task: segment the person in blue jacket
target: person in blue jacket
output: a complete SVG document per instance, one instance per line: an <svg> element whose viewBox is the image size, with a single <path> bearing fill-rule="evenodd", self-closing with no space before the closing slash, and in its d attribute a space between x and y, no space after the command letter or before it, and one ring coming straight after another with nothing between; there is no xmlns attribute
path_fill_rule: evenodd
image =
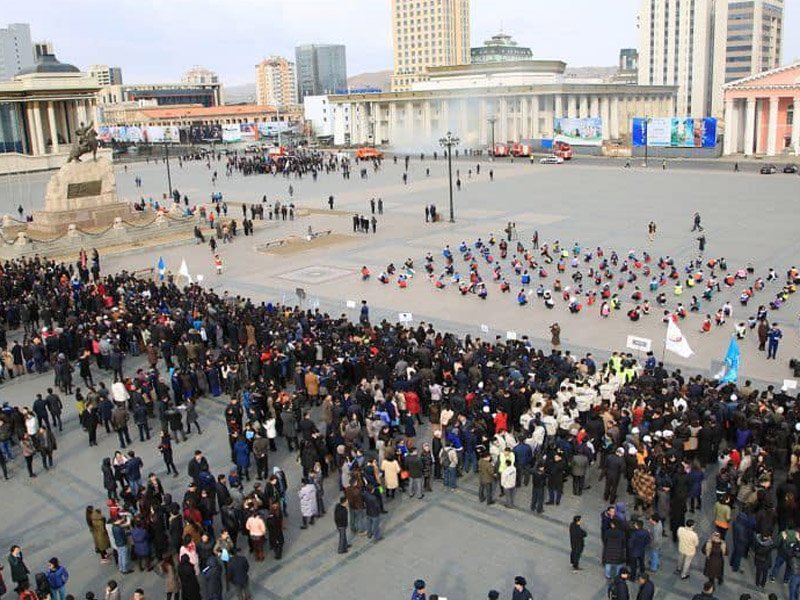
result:
<svg viewBox="0 0 800 600"><path fill-rule="evenodd" d="M60 563L58 558L54 557L48 561L48 570L46 574L50 588L52 600L65 600L66 588L66 584L69 578L69 574L66 568Z"/></svg>
<svg viewBox="0 0 800 600"><path fill-rule="evenodd" d="M239 436L234 445L233 451L238 474L240 479L244 476L250 482L249 472L250 462L250 447L249 445L243 436Z"/></svg>

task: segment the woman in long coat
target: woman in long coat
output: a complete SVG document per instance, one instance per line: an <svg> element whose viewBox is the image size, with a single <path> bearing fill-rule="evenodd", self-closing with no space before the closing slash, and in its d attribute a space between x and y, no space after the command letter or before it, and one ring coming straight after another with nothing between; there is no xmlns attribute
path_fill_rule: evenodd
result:
<svg viewBox="0 0 800 600"><path fill-rule="evenodd" d="M306 478L302 478L302 486L298 493L300 504L300 510L303 522L302 529L307 528L309 520L313 526L317 512L317 491L315 485Z"/></svg>
<svg viewBox="0 0 800 600"><path fill-rule="evenodd" d="M178 574L183 600L202 600L199 582L194 568L187 553L181 557L178 569Z"/></svg>
<svg viewBox="0 0 800 600"><path fill-rule="evenodd" d="M388 498L394 498L396 489L399 487L399 474L401 470L400 466L394 454L388 451L381 465L384 475L385 485Z"/></svg>
<svg viewBox="0 0 800 600"><path fill-rule="evenodd" d="M706 543L704 547L704 553L706 557L704 572L708 579L717 585L722 583L724 576L724 569L725 557L727 554L727 548L719 533L715 531Z"/></svg>
<svg viewBox="0 0 800 600"><path fill-rule="evenodd" d="M101 556L102 561L108 561L107 553L110 547L110 541L105 524L105 519L99 509L94 509L89 518L93 538L96 550Z"/></svg>

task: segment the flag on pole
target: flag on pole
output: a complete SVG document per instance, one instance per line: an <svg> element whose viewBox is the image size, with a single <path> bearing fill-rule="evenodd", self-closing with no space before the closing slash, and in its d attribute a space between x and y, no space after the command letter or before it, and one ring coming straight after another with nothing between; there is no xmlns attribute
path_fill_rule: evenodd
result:
<svg viewBox="0 0 800 600"><path fill-rule="evenodd" d="M185 277L189 283L192 283L192 278L189 272L188 266L184 258L182 261L179 271L179 275Z"/></svg>
<svg viewBox="0 0 800 600"><path fill-rule="evenodd" d="M673 319L669 319L666 335L665 345L665 349L682 357L687 358L694 354L688 342Z"/></svg>
<svg viewBox="0 0 800 600"><path fill-rule="evenodd" d="M160 257L158 263L158 268L159 278L162 282L164 280L166 268L166 264L163 258L164 257Z"/></svg>
<svg viewBox="0 0 800 600"><path fill-rule="evenodd" d="M723 367L717 377L721 383L735 383L738 378L738 373L740 361L740 349L736 341L736 337L732 335L727 352L723 360Z"/></svg>

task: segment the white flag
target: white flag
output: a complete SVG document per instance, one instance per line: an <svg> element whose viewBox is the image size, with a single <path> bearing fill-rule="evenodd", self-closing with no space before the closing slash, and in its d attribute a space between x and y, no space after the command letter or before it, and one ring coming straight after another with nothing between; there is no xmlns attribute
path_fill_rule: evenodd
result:
<svg viewBox="0 0 800 600"><path fill-rule="evenodd" d="M688 342L673 319L671 317L669 320L666 334L665 349L682 357L687 358L694 354Z"/></svg>
<svg viewBox="0 0 800 600"><path fill-rule="evenodd" d="M185 277L189 283L192 283L192 278L189 272L188 266L184 258L182 261L179 271L179 275Z"/></svg>

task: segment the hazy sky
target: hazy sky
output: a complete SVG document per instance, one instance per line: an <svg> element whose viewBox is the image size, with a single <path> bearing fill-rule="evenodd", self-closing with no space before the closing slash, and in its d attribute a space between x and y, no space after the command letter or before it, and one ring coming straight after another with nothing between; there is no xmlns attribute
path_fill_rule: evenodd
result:
<svg viewBox="0 0 800 600"><path fill-rule="evenodd" d="M18 2L3 0L2 22L30 22L34 40L46 39L54 42L58 58L83 68L95 62L122 67L124 80L128 83L174 81L190 66L200 64L217 71L226 86L254 81L254 63L270 53L294 57L293 46L303 43L344 43L347 47L348 75L391 68L390 0L26 0ZM521 44L531 47L535 57L564 59L570 66L604 66L616 64L619 47L637 47L637 0L472 0L472 46L477 45L502 28ZM785 63L800 57L800 0L786 0L783 55Z"/></svg>

